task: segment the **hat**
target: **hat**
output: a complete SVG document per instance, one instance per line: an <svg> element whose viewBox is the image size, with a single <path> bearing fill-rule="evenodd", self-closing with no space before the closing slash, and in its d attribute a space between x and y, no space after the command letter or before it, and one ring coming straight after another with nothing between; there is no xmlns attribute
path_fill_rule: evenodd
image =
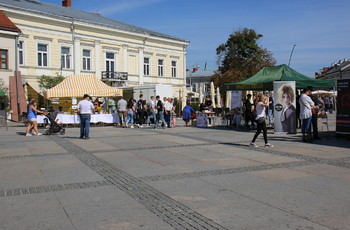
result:
<svg viewBox="0 0 350 230"><path fill-rule="evenodd" d="M88 95L88 94L84 94L83 98L91 97Z"/></svg>

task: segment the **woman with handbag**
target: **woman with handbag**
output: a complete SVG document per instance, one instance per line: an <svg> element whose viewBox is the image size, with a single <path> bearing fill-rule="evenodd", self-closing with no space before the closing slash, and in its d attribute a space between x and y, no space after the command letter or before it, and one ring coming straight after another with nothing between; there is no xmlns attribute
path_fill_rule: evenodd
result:
<svg viewBox="0 0 350 230"><path fill-rule="evenodd" d="M258 146L255 142L262 130L265 143L265 147L273 147L273 145L267 142L267 135L266 120L265 122L266 116L265 118L266 114L265 109L269 106L267 102L265 101L265 97L263 94L259 94L257 98L258 103L256 105L256 111L257 115L255 121L256 119L257 125L257 131L254 136L252 141L250 144L251 146L258 147Z"/></svg>

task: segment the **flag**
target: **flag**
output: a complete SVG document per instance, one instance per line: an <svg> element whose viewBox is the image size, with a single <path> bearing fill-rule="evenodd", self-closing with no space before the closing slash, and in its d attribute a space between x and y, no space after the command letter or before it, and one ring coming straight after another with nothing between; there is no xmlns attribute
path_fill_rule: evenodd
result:
<svg viewBox="0 0 350 230"><path fill-rule="evenodd" d="M207 67L207 62L206 62L204 67L204 71L208 70Z"/></svg>

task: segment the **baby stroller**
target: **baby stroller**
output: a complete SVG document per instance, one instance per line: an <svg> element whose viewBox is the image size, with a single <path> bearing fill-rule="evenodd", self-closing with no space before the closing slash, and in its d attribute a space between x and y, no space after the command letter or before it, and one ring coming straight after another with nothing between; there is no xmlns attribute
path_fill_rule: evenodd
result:
<svg viewBox="0 0 350 230"><path fill-rule="evenodd" d="M57 123L55 119L56 119L57 113L55 112L49 112L46 116L45 123L48 125L49 122L50 127L47 129L45 133L46 135L50 135L54 133L61 133L59 134L63 135L65 134L65 130L61 125Z"/></svg>

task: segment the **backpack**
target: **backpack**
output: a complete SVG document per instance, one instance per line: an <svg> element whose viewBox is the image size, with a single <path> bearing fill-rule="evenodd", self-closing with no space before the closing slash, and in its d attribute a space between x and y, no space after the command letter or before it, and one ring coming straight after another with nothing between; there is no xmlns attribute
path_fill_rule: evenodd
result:
<svg viewBox="0 0 350 230"><path fill-rule="evenodd" d="M137 111L140 112L144 111L143 105L143 101L141 98L137 103Z"/></svg>

